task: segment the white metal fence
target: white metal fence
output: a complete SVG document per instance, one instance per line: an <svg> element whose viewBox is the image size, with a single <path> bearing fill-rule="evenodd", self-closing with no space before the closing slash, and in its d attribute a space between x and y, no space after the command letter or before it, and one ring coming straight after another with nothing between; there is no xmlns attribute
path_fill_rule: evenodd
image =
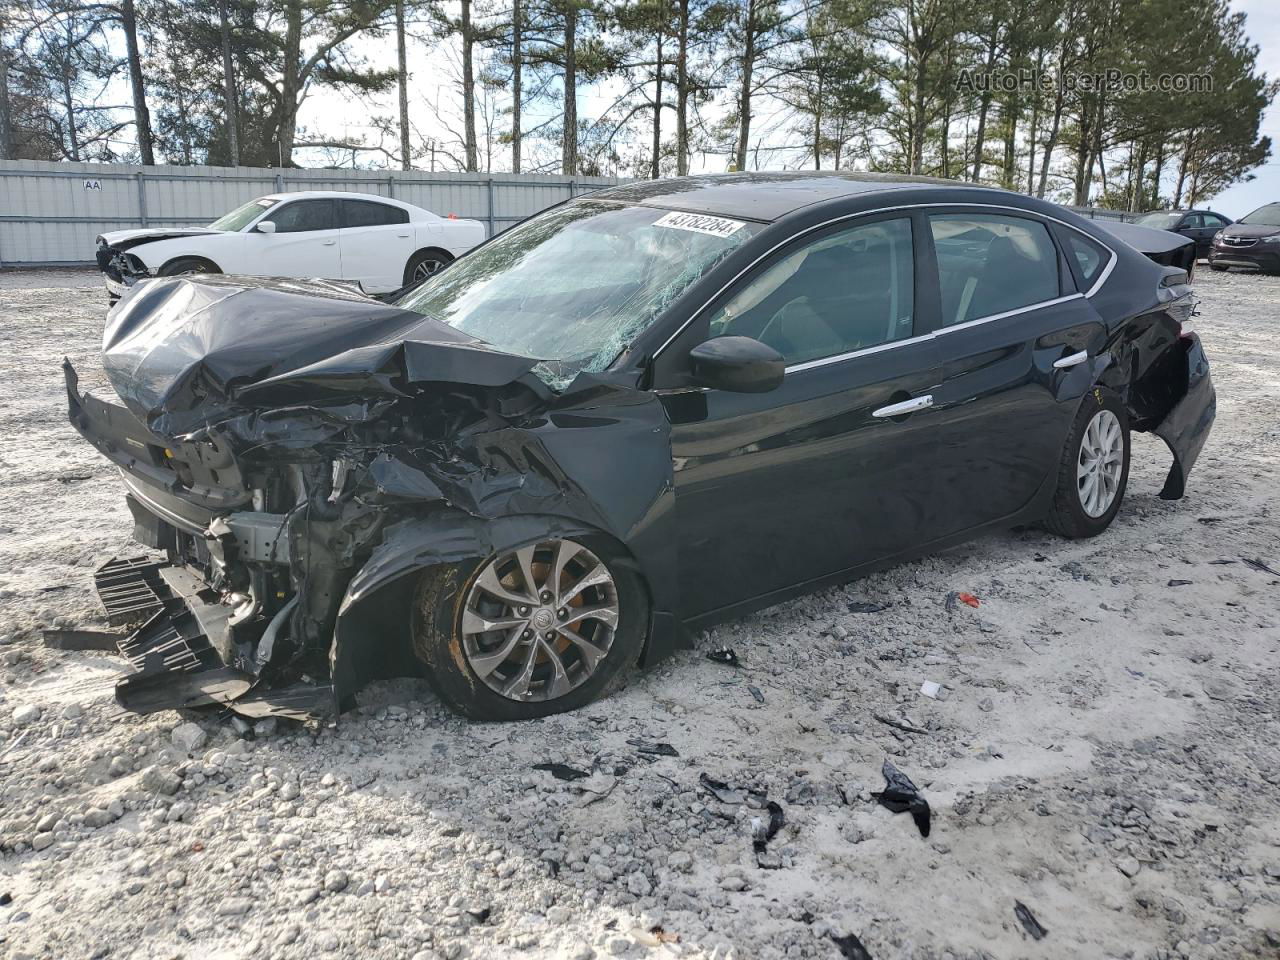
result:
<svg viewBox="0 0 1280 960"><path fill-rule="evenodd" d="M309 190L353 191L393 197L437 213L481 220L491 235L555 203L620 181L611 178L534 175L329 170L197 167L26 161L1 161L0 166L0 266L78 264L93 261L95 236L105 231L148 226L200 226L249 200L267 193Z"/></svg>

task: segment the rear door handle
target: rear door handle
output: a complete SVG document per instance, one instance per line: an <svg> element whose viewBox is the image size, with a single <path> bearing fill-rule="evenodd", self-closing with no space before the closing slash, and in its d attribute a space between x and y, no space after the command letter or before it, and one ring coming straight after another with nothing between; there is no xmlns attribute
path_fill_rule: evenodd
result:
<svg viewBox="0 0 1280 960"><path fill-rule="evenodd" d="M1089 357L1087 350L1083 350L1055 361L1053 365L1055 369L1063 369L1073 367L1087 361Z"/></svg>
<svg viewBox="0 0 1280 960"><path fill-rule="evenodd" d="M327 246L331 246L336 244L337 240L327 240L322 242L322 245Z"/></svg>
<svg viewBox="0 0 1280 960"><path fill-rule="evenodd" d="M878 418L889 418L899 416L931 407L933 403L933 395L924 395L880 408L873 411L872 416Z"/></svg>

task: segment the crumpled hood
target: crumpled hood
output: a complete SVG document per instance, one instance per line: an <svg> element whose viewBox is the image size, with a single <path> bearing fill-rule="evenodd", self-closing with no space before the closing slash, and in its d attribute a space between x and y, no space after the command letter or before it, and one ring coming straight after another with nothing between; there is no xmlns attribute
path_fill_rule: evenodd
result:
<svg viewBox="0 0 1280 960"><path fill-rule="evenodd" d="M187 236L194 236L224 233L205 227L165 227L163 228L139 228L107 232L99 235L98 239L109 245L126 249L148 242Z"/></svg>
<svg viewBox="0 0 1280 960"><path fill-rule="evenodd" d="M337 283L318 281L211 276L155 279L142 283L110 312L103 342L103 369L119 397L134 415L160 436L178 437L239 411L275 401L358 392L365 396L401 396L412 384L431 381L493 386L510 383L531 370L538 361L501 352L437 320L369 298Z"/></svg>

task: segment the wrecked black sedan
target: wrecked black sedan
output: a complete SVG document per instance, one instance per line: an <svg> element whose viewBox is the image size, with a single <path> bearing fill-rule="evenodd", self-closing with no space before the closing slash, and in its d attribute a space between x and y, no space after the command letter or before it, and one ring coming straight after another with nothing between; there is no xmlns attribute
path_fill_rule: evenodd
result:
<svg viewBox="0 0 1280 960"><path fill-rule="evenodd" d="M333 284L210 277L159 279L140 284L110 313L102 361L116 398L81 390L69 364L65 371L72 424L119 468L139 542L168 557L117 559L98 572L98 587L113 619L142 623L121 645L140 670L118 684L119 701L136 711L219 703L245 715L307 715L347 705L364 682L391 675L426 675L451 707L477 718L522 719L578 707L606 692L629 667L661 659L700 627L1015 523L1040 522L1068 538L1098 535L1113 521L1126 491L1132 430L1156 432L1174 454L1162 497L1178 498L1211 426L1216 404L1205 355L1187 324L1193 305L1187 277L1056 206L1011 193L941 181L846 174L760 174L701 177L623 185L555 207L490 240L391 305Z"/></svg>

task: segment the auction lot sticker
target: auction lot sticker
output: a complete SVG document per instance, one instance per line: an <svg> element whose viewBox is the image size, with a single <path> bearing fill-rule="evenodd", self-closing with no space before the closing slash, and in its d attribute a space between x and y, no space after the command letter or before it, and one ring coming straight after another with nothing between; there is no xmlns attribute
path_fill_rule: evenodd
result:
<svg viewBox="0 0 1280 960"><path fill-rule="evenodd" d="M655 221L653 226L690 231L724 238L730 236L744 226L743 222L719 217L677 212L670 212Z"/></svg>

